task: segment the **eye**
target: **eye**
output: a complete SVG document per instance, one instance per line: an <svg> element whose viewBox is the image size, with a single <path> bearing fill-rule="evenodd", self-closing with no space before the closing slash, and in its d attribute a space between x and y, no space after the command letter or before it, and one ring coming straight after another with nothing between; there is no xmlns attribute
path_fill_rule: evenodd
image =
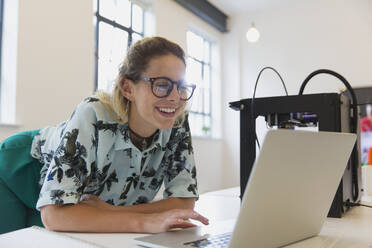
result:
<svg viewBox="0 0 372 248"><path fill-rule="evenodd" d="M156 84L155 86L158 91L167 91L169 87L169 84L163 83L161 84Z"/></svg>
<svg viewBox="0 0 372 248"><path fill-rule="evenodd" d="M166 94L171 86L172 86L172 83L169 81L165 79L159 79L154 82L154 90L160 94Z"/></svg>

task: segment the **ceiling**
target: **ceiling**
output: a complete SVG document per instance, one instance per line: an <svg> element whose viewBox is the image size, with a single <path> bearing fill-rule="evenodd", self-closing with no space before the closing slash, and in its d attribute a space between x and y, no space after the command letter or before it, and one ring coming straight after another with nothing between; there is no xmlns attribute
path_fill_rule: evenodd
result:
<svg viewBox="0 0 372 248"><path fill-rule="evenodd" d="M209 2L226 14L229 15L247 12L252 11L259 9L263 9L274 2L271 0L208 0Z"/></svg>

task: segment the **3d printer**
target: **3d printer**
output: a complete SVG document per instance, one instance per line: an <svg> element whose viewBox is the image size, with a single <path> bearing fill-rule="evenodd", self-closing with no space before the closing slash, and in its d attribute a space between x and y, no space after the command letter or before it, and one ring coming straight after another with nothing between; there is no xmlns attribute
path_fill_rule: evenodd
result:
<svg viewBox="0 0 372 248"><path fill-rule="evenodd" d="M360 201L361 191L361 168L359 146L360 142L359 127L359 117L356 97L347 81L340 75L332 71L323 69L314 72L307 77L301 87L299 95L259 98L245 99L230 103L230 107L236 110L240 111L240 173L241 195L242 196L254 163L256 156L256 118L260 116L264 117L268 127L287 128L293 129L296 127L318 127L318 131L350 132L358 134L358 140L356 145L350 158L328 214L329 217L342 217L342 214L348 209L349 203L355 203ZM327 73L338 77L347 87L348 91L342 94L334 93L301 95L308 81L314 76L321 73Z"/></svg>

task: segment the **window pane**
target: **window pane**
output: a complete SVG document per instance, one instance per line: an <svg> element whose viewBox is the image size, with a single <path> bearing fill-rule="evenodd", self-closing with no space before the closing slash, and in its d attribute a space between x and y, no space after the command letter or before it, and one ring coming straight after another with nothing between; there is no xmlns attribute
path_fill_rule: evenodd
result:
<svg viewBox="0 0 372 248"><path fill-rule="evenodd" d="M198 111L198 106L202 104L203 103L199 103L200 88L197 87L194 92L193 96L192 97L189 101L191 101L190 103L191 107L191 111L196 112Z"/></svg>
<svg viewBox="0 0 372 248"><path fill-rule="evenodd" d="M190 114L189 119L190 127L192 136L201 136L204 134L202 133L203 127L203 119L201 115L195 114Z"/></svg>
<svg viewBox="0 0 372 248"><path fill-rule="evenodd" d="M139 40L143 38L142 36L136 33L133 33L132 36L132 44L133 44Z"/></svg>
<svg viewBox="0 0 372 248"><path fill-rule="evenodd" d="M107 60L117 62L121 61L124 57L126 52L128 39L128 34L127 32L113 27L100 21L99 28L99 57Z"/></svg>
<svg viewBox="0 0 372 248"><path fill-rule="evenodd" d="M135 4L133 4L133 12L132 27L134 31L141 33L143 32L143 9L137 5Z"/></svg>
<svg viewBox="0 0 372 248"><path fill-rule="evenodd" d="M209 116L204 116L204 124L202 128L203 134L203 135L208 136L212 135L211 134L211 117Z"/></svg>
<svg viewBox="0 0 372 248"><path fill-rule="evenodd" d="M105 23L101 22L99 22L99 48L98 46L99 53L99 57L102 58L109 60L108 59L110 53L111 47L111 42L113 38L113 27Z"/></svg>
<svg viewBox="0 0 372 248"><path fill-rule="evenodd" d="M193 135L204 136L211 136L211 131L212 127L211 118L211 89L212 85L211 78L211 68L210 64L211 56L211 43L206 40L202 37L188 30L187 35L187 49L189 57L187 61L186 80L197 85L197 87L192 98L190 118L190 126L193 130Z"/></svg>
<svg viewBox="0 0 372 248"><path fill-rule="evenodd" d="M99 1L99 9L100 15L105 17L109 19L113 19L116 15L116 11L115 0L103 0Z"/></svg>
<svg viewBox="0 0 372 248"><path fill-rule="evenodd" d="M203 86L206 88L211 88L210 75L211 74L210 70L210 66L208 65L204 65L204 72L203 77L204 75L203 82Z"/></svg>
<svg viewBox="0 0 372 248"><path fill-rule="evenodd" d="M102 0L98 3L100 3L100 15L105 17L111 20L115 21L120 24L127 27L130 27L131 4L129 0Z"/></svg>
<svg viewBox="0 0 372 248"><path fill-rule="evenodd" d="M194 60L195 59L188 58L187 60L186 77L186 81L190 83L195 84L198 86L196 87L201 87L202 83L202 64Z"/></svg>
<svg viewBox="0 0 372 248"><path fill-rule="evenodd" d="M113 82L114 84L114 79L112 76L114 72L113 68L109 62L107 60L99 59L98 62L98 69L99 67L98 74L98 88L99 90L103 90L109 92L112 88Z"/></svg>
<svg viewBox="0 0 372 248"><path fill-rule="evenodd" d="M195 114L189 114L188 121L189 119L190 131L192 136L197 136L195 128Z"/></svg>
<svg viewBox="0 0 372 248"><path fill-rule="evenodd" d="M204 62L206 63L210 63L210 43L208 41L204 41Z"/></svg>
<svg viewBox="0 0 372 248"><path fill-rule="evenodd" d="M202 60L203 58L203 38L190 31L188 31L187 34L187 47L189 56L193 57L199 60Z"/></svg>
<svg viewBox="0 0 372 248"><path fill-rule="evenodd" d="M128 34L127 32L117 28L114 28L114 37L113 42L112 40L113 46L111 52L111 58L112 62L116 65L118 65L123 61L127 50L128 42ZM119 68L117 67L116 67L117 69Z"/></svg>
<svg viewBox="0 0 372 248"><path fill-rule="evenodd" d="M211 111L210 106L210 93L209 89L204 89L204 113L206 114L210 114Z"/></svg>
<svg viewBox="0 0 372 248"><path fill-rule="evenodd" d="M98 66L99 69L98 74L98 89L106 90L110 91L112 85L118 73L119 65L123 60L127 49L128 33L122 30L113 27L100 21L99 28L99 43Z"/></svg>
<svg viewBox="0 0 372 248"><path fill-rule="evenodd" d="M115 16L112 16L116 19L117 23L118 23L126 27L130 27L130 22L131 8L131 4L129 0L117 0L117 11ZM107 1L105 0L104 0L100 2Z"/></svg>
<svg viewBox="0 0 372 248"><path fill-rule="evenodd" d="M97 7L97 4L99 0L94 0L93 3L93 11L95 15L98 10Z"/></svg>
<svg viewBox="0 0 372 248"><path fill-rule="evenodd" d="M203 101L204 93L205 89L201 87L200 86L198 97L198 105L196 107L196 111L199 113L203 113Z"/></svg>

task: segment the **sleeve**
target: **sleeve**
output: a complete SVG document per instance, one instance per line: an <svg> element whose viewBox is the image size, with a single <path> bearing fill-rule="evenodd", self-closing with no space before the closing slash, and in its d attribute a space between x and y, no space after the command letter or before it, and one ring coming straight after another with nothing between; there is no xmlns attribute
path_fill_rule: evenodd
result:
<svg viewBox="0 0 372 248"><path fill-rule="evenodd" d="M166 169L164 179L165 190L163 194L164 198L172 197L187 198L194 198L198 199L197 181L196 174L196 170L194 158L190 131L188 122L186 117L186 119L181 127L173 129L167 147L165 155L166 165Z"/></svg>
<svg viewBox="0 0 372 248"><path fill-rule="evenodd" d="M38 201L36 206L38 210L43 206L51 204L75 204L79 201L84 189L87 184L91 169L96 159L97 143L98 138L95 131L95 124L97 121L96 112L94 108L94 103L90 103L85 101L78 105L74 112L68 121L47 138L55 139L53 143L57 145L51 149L51 159L40 193Z"/></svg>

